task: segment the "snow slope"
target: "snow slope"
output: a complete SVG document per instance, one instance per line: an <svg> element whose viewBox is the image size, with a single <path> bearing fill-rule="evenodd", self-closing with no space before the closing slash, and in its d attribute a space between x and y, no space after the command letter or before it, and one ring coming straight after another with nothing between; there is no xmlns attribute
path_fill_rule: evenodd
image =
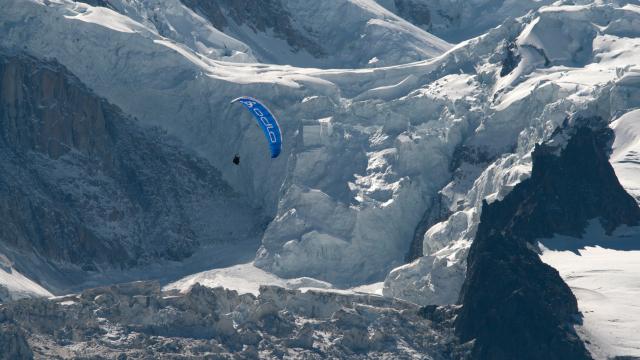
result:
<svg viewBox="0 0 640 360"><path fill-rule="evenodd" d="M227 267L223 267L205 271L190 275L168 284L163 287L164 291L178 290L183 293L188 292L194 285L199 284L211 288L222 287L226 289L234 290L241 294L251 293L249 294L259 295L260 287L265 285L276 286L291 289L298 289L304 292L312 289L316 291L323 291L344 294L349 294L366 293L378 295L382 295L382 282L369 284L347 289L336 289L329 283L306 277L288 279L284 279L258 268L252 263L246 263Z"/></svg>
<svg viewBox="0 0 640 360"><path fill-rule="evenodd" d="M26 277L16 270L10 260L3 255L0 255L0 303L23 298L38 297L50 297L54 295L32 280Z"/></svg>
<svg viewBox="0 0 640 360"><path fill-rule="evenodd" d="M386 66L431 58L440 54L450 48L449 44L417 27L380 6L374 0L339 0L325 1L303 0L222 0L210 3L187 0L181 1L206 18L218 29L250 46L253 52L261 62L283 64L305 67L336 68L353 68Z"/></svg>
<svg viewBox="0 0 640 360"><path fill-rule="evenodd" d="M91 6L82 2L75 2L74 11L78 14L72 17L77 20L98 24L109 27L116 31L133 33L134 32L152 32L189 48L208 58L238 62L255 62L256 59L247 45L225 34L214 27L206 20L192 11L178 0L159 0L142 2L134 0L110 0L103 3L109 7L97 6ZM126 15L126 17L118 16L117 12Z"/></svg>
<svg viewBox="0 0 640 360"><path fill-rule="evenodd" d="M625 189L640 202L640 110L632 110L619 118L610 125L614 131L615 135L613 150L610 160L618 178ZM640 85L640 71L632 77L629 76L628 80L636 80ZM633 101L638 101L636 97Z"/></svg>
<svg viewBox="0 0 640 360"><path fill-rule="evenodd" d="M275 0L263 1L231 1L201 2L189 0L107 0L92 6L77 2L76 10L83 13L78 19L91 22L108 22L114 30L131 31L127 28L134 22L157 34L211 59L239 62L261 62L325 68L336 67L343 68L374 67L397 64L426 59L439 55L452 46L448 43L411 24L376 4L373 0L360 1L346 0L322 2L304 0L288 1ZM120 24L114 11L126 16L125 24Z"/></svg>
<svg viewBox="0 0 640 360"><path fill-rule="evenodd" d="M237 62L255 62L256 59L251 50L247 45L225 34L213 26L204 18L192 11L178 0L156 0L152 1L124 0L110 0L106 2L110 8L145 26L160 35L188 47L209 58ZM104 14L110 11L103 8L96 7L90 9L90 13L102 13L101 19L105 18Z"/></svg>
<svg viewBox="0 0 640 360"><path fill-rule="evenodd" d="M584 317L582 326L578 329L580 336L587 340L587 346L596 359L607 359L617 356L640 356L640 340L637 335L637 331L640 327L640 306L637 301L640 292L640 228L621 228L611 235L606 235L598 221L593 221L581 239L562 236L541 240L542 258L544 262L556 268L577 297L579 308Z"/></svg>

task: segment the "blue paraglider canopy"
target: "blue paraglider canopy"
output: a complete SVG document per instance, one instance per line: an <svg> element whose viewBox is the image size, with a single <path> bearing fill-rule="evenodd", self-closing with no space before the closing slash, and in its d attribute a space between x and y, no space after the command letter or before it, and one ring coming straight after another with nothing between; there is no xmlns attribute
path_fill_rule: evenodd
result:
<svg viewBox="0 0 640 360"><path fill-rule="evenodd" d="M248 97L240 97L234 100L230 103L240 102L245 108L251 112L262 129L270 147L271 153L271 158L275 158L280 154L282 147L282 134L278 123L273 114L269 111L267 107L254 98Z"/></svg>

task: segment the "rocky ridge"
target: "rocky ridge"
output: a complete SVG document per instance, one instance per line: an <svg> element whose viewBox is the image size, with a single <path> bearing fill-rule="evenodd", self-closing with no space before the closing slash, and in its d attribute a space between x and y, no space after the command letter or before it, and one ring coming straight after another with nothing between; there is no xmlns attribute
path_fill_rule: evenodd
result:
<svg viewBox="0 0 640 360"><path fill-rule="evenodd" d="M66 286L64 276L54 271L37 271L44 269L72 269L89 272L111 267L125 268L161 259L178 260L188 257L200 246L244 238L259 230L256 220L252 219L253 211L220 177L219 172L202 160L182 149L178 143L159 130L142 128L117 108L95 95L64 68L55 62L37 60L25 54L0 52L0 165L3 175L0 179L0 215L4 220L0 233L0 250L15 263L17 270L48 284L54 289ZM226 212L215 212L218 206L225 206Z"/></svg>

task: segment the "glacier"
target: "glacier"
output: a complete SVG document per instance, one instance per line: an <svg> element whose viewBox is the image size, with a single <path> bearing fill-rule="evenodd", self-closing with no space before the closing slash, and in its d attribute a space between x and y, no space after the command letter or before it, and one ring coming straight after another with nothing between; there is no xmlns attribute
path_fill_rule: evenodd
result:
<svg viewBox="0 0 640 360"><path fill-rule="evenodd" d="M424 136L404 136L405 121L387 122L379 114L359 115L376 106L363 99L380 91L361 95L361 99L351 106L341 95L343 84L331 79L351 77L356 83L371 81L378 77L375 73L357 70L343 72L250 64L216 62L158 35L145 26L131 25L132 20L112 12L107 24L85 21L92 8L69 2L43 4L29 1L13 3L5 13L3 46L11 48L17 45L41 58L54 57L100 95L112 101L145 125L161 127L207 159L222 172L224 179L239 192L245 194L277 220L268 227L257 263L283 276L293 276L300 271L333 282L362 282L383 277L386 269L401 263L407 245L394 241L399 238L410 238L411 226L383 227L370 239L368 227L389 214L395 214L397 221L406 216L418 218L426 205L423 194L409 201L395 201L397 197L413 198L413 194L422 192L418 177L414 182L393 173L392 164L399 161L400 171L438 177L442 172L425 172L426 168L446 167L445 157L434 160L436 165L413 163L402 155L438 146L427 141L442 136L428 128L414 130ZM279 116L287 146L279 160L269 161L259 146L259 134L248 130L250 123L239 121L240 111L227 105L229 98L218 94L235 95L248 92L260 95ZM331 127L331 136L322 137L322 145L300 143L297 139L301 133L314 131L321 123ZM412 70L390 69L399 84L384 91L392 94L417 82L404 74ZM27 28L40 33L16 32L11 19L22 19L21 12L43 15L26 17ZM374 260L356 272L348 257ZM47 45L69 36L70 49ZM398 137L399 155L387 150L394 137ZM235 152L241 154L243 166L235 167L230 160ZM94 54L85 64L78 61L78 52ZM338 156L349 164L350 168L332 165ZM305 166L313 163L318 174L305 174ZM96 72L95 68L115 70L109 77ZM336 222L323 217L327 211L336 213ZM85 43L85 39L107 38L111 40ZM390 85L386 82L367 87L383 88ZM392 126L392 137L386 135L384 127ZM336 273L322 275L331 266ZM299 268L310 260L316 265ZM368 140L379 131L376 142ZM275 254L281 247L291 251ZM433 67L432 63L417 66ZM79 39L76 32L86 35Z"/></svg>
<svg viewBox="0 0 640 360"><path fill-rule="evenodd" d="M498 80L494 89L495 104L489 109L496 120L493 124L498 125L501 119L509 119L510 125L503 120L501 125L507 129L514 126L514 119L528 118L513 137L497 136L501 138L518 139L513 145L514 153L505 152L487 166L469 188L460 187L459 182L469 182L463 177L462 181L453 180L444 194L449 194L449 189L462 188L461 201L451 204L453 214L446 220L431 227L424 235L424 250L432 249L428 259L422 259L390 273L385 283L385 294L396 296L409 292L404 298L425 303L450 303L456 301L457 290L447 290L453 296L442 300L443 291L439 290L437 296L434 289L459 286L463 280L459 277L452 282L448 272L464 275L459 268L465 260L464 252L474 237L482 201L500 199L516 184L527 177L530 170L530 153L535 143L548 139L555 129L564 122L569 113L613 119L622 112L633 107L635 88L625 85L636 76L637 69L619 56L633 56L637 41L626 36L635 28L619 27L623 21L614 21L596 31L593 19L601 18L604 24L611 18L638 17L637 6L628 5L620 8L609 5L589 6L566 6L541 8L537 17L533 17L513 37L520 50L521 61L511 73ZM565 49L578 48L586 43L592 45L591 53L573 59ZM444 280L424 287L422 292L416 284L432 283L434 278ZM554 45L565 40L567 44L561 48ZM558 34L566 34L566 38L559 39ZM545 47L545 43L552 43L551 48Z"/></svg>
<svg viewBox="0 0 640 360"><path fill-rule="evenodd" d="M286 4L292 27L253 29L247 19L235 16L231 2L222 11L227 25L216 28L205 9L174 0L144 2L108 0L109 8L65 0L4 0L0 19L0 48L16 49L44 59L56 59L94 91L137 119L143 127L158 127L216 167L224 180L270 220L252 265L192 275L169 286L186 292L196 281L216 286L247 277L264 276L264 281L293 289L305 287L351 289L384 281L382 294L421 305L456 304L465 274L467 252L476 232L483 201L500 200L531 173L531 152L536 144L550 139L558 127L571 124L572 115L607 119L616 133L611 160L624 188L638 199L640 192L636 174L637 112L640 87L640 7L636 1L535 1L529 2L493 1L475 2L459 16L470 18L476 9L491 3L510 16L488 19L464 34L459 27L425 28L452 41L478 35L453 46L400 18L399 2L359 0L328 2L291 1ZM280 157L270 161L259 132L229 101L244 94L260 97L278 116L286 144ZM296 47L295 39L321 44L324 52ZM334 26L349 34L350 38L332 38ZM316 13L324 14L303 25L295 22ZM243 158L240 167L230 161L237 152ZM337 23L321 32L325 18ZM256 282L243 287L259 294ZM441 0L438 7L457 2ZM347 9L349 17L334 16Z"/></svg>
<svg viewBox="0 0 640 360"><path fill-rule="evenodd" d="M8 11L3 13L3 47L21 47L39 57L54 57L98 93L138 118L143 125L162 127L212 163L234 189L252 199L273 221L267 226L255 264L282 277L308 276L347 286L382 280L391 269L401 265L422 215L438 201L456 200L447 205L453 216L426 232L425 246L441 265L461 274L454 265L463 260L464 243L472 238L480 200L497 196L526 175L528 153L536 142L543 140L565 119L567 112L588 111L610 117L621 105L611 110L606 102L624 101L609 89L621 89L616 84L634 73L633 67L619 68L632 62L635 27L629 26L639 15L634 5L561 6L542 8L538 13L509 21L477 38L462 43L432 60L374 69L346 70L324 70L275 65L235 63L213 60L114 11L102 24L87 18L94 8L72 2L9 1ZM260 147L260 137L228 102L235 94L258 94L279 116L286 146L281 158L270 162ZM504 77L498 76L509 51L508 42L516 43L521 61ZM577 58L568 58L563 49L593 43ZM455 169L449 168L461 148L472 154ZM235 167L230 160L235 152L241 154L243 166ZM546 44L559 39L567 43L562 49ZM16 31L15 18L27 22ZM111 69L106 77L96 69ZM388 280L389 295L394 285ZM608 19L621 19L607 24Z"/></svg>

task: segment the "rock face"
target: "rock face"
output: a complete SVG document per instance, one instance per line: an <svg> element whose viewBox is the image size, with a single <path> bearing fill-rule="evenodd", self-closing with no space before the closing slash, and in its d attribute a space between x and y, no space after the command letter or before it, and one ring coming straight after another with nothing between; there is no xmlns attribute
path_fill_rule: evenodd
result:
<svg viewBox="0 0 640 360"><path fill-rule="evenodd" d="M467 274L460 298L462 309L456 321L456 331L463 342L475 339L473 357L480 359L586 359L591 358L571 326L580 319L575 297L554 268L543 263L532 247L536 239L557 234L565 234L579 237L591 219L599 218L604 228L610 232L621 224L636 225L640 219L640 210L633 199L621 187L607 158L606 149L611 139L611 130L595 130L585 126L567 131L570 138L567 142L561 140L566 134L558 133L550 144L537 146L532 155L533 165L531 177L518 185L501 201L484 205L476 237L469 251Z"/></svg>
<svg viewBox="0 0 640 360"><path fill-rule="evenodd" d="M505 44L505 55L502 61L502 67L500 72L500 76L503 77L511 73L518 65L521 60L521 57L518 51L517 45L513 42L509 42Z"/></svg>
<svg viewBox="0 0 640 360"><path fill-rule="evenodd" d="M0 360L14 360L33 359L33 354L26 339L26 334L18 327L16 325L6 321L6 319L2 319L2 315L0 315Z"/></svg>
<svg viewBox="0 0 640 360"><path fill-rule="evenodd" d="M26 337L35 356L46 358L98 358L119 356L123 358L281 358L285 357L312 359L337 358L361 359L380 358L410 358L422 354L431 359L446 359L453 339L450 325L439 317L446 317L446 309L428 314L440 314L431 321L425 312L413 304L372 295L350 295L313 291L302 292L269 286L262 287L258 297L249 294L239 295L234 291L196 285L186 293L162 292L158 284L153 282L138 282L88 290L83 293L53 300L31 299L0 305L0 340L5 333L1 331L11 324L12 331Z"/></svg>
<svg viewBox="0 0 640 360"><path fill-rule="evenodd" d="M46 262L55 268L72 267L93 270L104 267L128 267L158 259L179 260L191 255L199 246L246 237L254 228L254 211L220 179L219 173L206 162L182 150L178 144L159 131L141 128L117 108L96 96L57 63L39 61L25 55L0 53L0 167L3 175L0 179L0 249L14 261L18 270L28 276L39 276L31 271L34 261Z"/></svg>
<svg viewBox="0 0 640 360"><path fill-rule="evenodd" d="M432 20L431 11L429 7L426 3L417 2L413 2L410 0L394 0L394 4L398 15L418 26L426 29L430 30L432 26ZM451 22L455 19L450 18Z"/></svg>

